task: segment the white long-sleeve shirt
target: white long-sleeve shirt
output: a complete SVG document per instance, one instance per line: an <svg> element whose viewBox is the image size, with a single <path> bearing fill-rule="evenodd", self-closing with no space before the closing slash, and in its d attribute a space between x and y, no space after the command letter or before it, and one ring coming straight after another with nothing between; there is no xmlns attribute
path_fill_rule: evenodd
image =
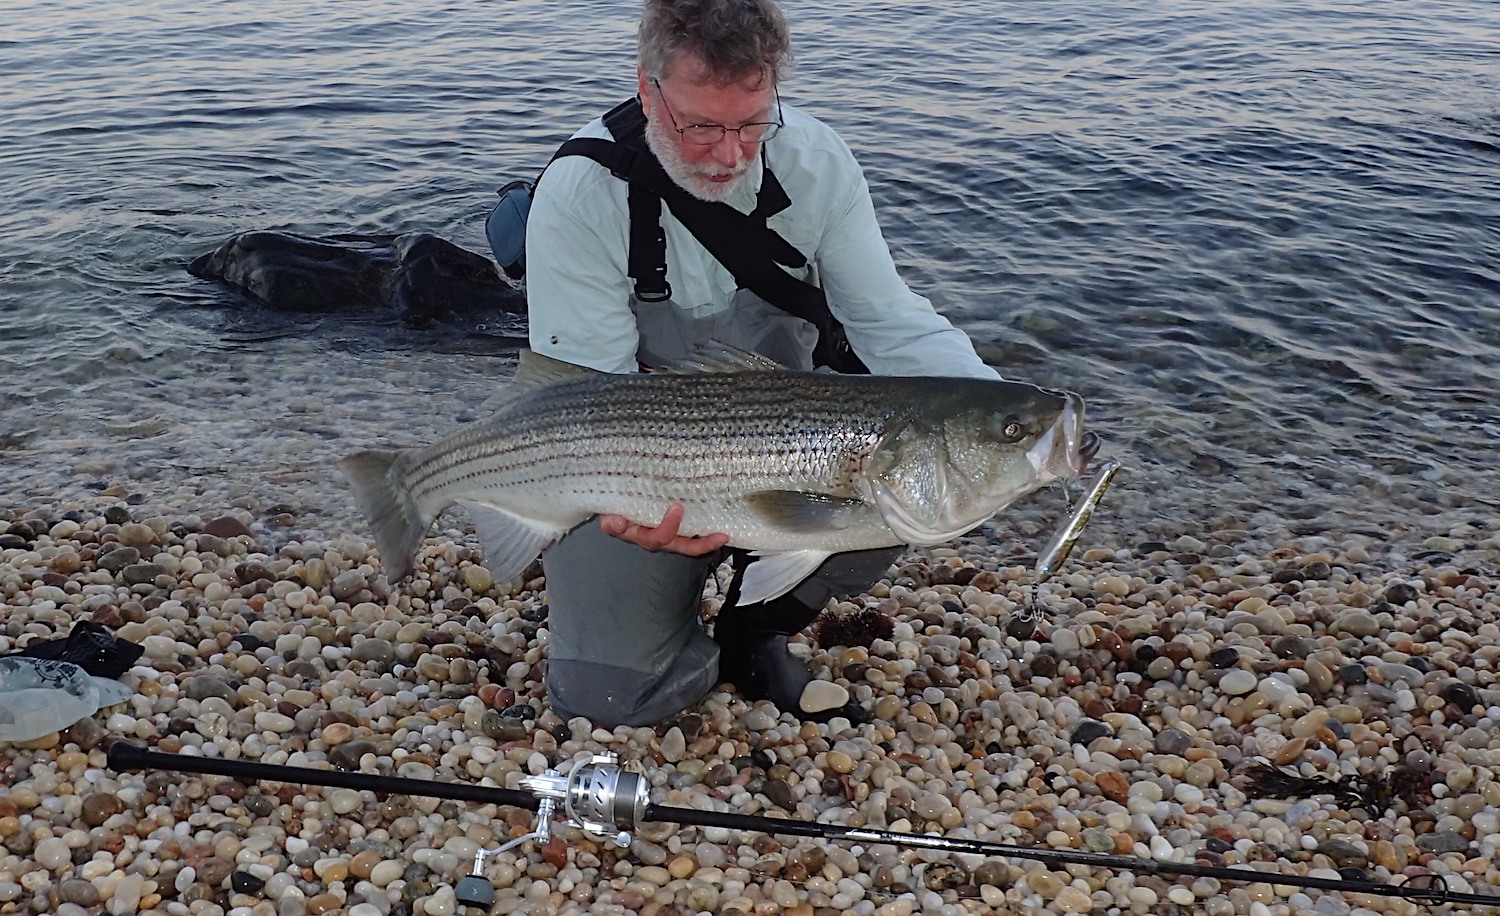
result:
<svg viewBox="0 0 1500 916"><path fill-rule="evenodd" d="M710 338L762 353L797 368L809 368L816 329L738 288L734 278L663 205L661 223L666 235L670 301L645 304L634 299L634 281L628 276L629 224L626 183L586 156L562 156L551 163L536 190L527 225L527 292L532 350L568 362L614 373L635 372L640 362L672 361ZM866 180L851 151L830 127L790 106L783 106L785 125L764 147L749 176L726 202L747 214L753 210L765 163L769 163L792 203L767 223L808 258L808 266L792 275L822 287L833 315L844 325L851 346L874 374L998 377L975 353L970 339L901 281L877 223ZM611 138L601 119L588 125L575 136Z"/></svg>

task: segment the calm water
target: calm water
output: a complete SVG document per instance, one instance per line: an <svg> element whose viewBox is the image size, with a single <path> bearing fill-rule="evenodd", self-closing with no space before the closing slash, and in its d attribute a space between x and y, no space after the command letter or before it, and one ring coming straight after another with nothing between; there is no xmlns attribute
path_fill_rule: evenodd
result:
<svg viewBox="0 0 1500 916"><path fill-rule="evenodd" d="M1133 469L1111 495L1100 536L1133 542L1224 527L1252 527L1266 536L1359 531L1402 544L1448 533L1475 547L1500 524L1500 42L1500 5L1469 0L1096 3L1040 0L876 4L839 0L789 5L800 61L786 96L839 127L866 166L890 244L912 285L931 296L1008 376L1083 392L1110 450ZM498 183L534 172L572 129L632 91L635 3L613 2L181 2L131 3L6 3L0 28L0 505L59 505L123 491L176 512L217 512L233 497L259 512L278 502L311 531L349 528L349 498L327 461L358 445L425 440L465 418L510 368L506 358L457 352L444 340L371 338L329 319L298 333L256 333L182 265L236 231L276 227L308 233L429 231L483 251L482 221ZM1062 511L1055 497L1014 529L1031 539ZM1495 566L1493 545L1467 561Z"/></svg>

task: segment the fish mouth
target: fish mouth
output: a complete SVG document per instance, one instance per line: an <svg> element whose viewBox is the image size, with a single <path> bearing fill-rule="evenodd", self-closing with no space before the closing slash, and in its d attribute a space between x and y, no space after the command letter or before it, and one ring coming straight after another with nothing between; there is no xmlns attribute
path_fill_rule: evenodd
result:
<svg viewBox="0 0 1500 916"><path fill-rule="evenodd" d="M1087 467L1097 453L1102 444L1102 438L1096 433L1092 431L1085 431L1079 446L1079 453L1082 459L1083 467Z"/></svg>
<svg viewBox="0 0 1500 916"><path fill-rule="evenodd" d="M1099 450L1102 440L1095 432L1084 430L1084 403L1082 397L1073 392L1063 392L1064 406L1056 421L1033 446L1028 455L1039 478L1046 483L1056 479L1072 479L1082 476L1089 462Z"/></svg>

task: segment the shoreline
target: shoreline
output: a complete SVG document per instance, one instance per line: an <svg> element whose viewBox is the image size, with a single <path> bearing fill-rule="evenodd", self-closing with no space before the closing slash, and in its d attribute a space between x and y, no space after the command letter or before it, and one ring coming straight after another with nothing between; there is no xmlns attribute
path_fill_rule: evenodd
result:
<svg viewBox="0 0 1500 916"><path fill-rule="evenodd" d="M0 912L281 915L334 911L360 916L458 912L451 890L479 846L530 830L530 819L493 807L163 773L116 774L102 767L105 739L124 736L157 749L515 786L520 774L609 749L647 766L656 802L1022 843L1297 870L1360 868L1377 881L1431 872L1475 893L1500 890L1500 690L1500 603L1493 576L1419 563L1417 576L1386 569L1365 538L1266 545L1232 528L1144 552L1085 545L1037 595L1049 618L1047 642L1019 642L1004 629L1031 579L982 536L903 558L888 579L839 610L872 608L892 618L895 632L867 647L818 647L810 630L793 641L821 678L837 681L875 714L869 723L803 724L721 686L700 704L655 728L601 730L552 716L540 686L546 631L540 581L494 584L462 529L450 526L423 543L416 580L388 590L368 542L353 536L258 547L266 528L244 508L215 519L148 517L119 506L110 515L32 522L0 513L0 584L7 607L0 652L93 618L147 649L125 680L137 690L132 700L54 735L0 752ZM1404 901L1119 873L1012 861L650 824L621 855L565 826L546 848L502 856L486 869L498 887L494 912L810 913L1125 912L1416 912ZM1243 768L1256 759L1297 768L1303 777L1416 771L1416 794L1385 812L1343 811L1326 797L1250 799ZM1470 546L1488 558L1494 540Z"/></svg>

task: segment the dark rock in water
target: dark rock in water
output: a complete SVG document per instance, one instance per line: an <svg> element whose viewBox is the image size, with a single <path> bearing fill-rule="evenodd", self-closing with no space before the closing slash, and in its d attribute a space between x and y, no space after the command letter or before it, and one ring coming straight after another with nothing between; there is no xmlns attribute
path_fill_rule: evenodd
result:
<svg viewBox="0 0 1500 916"><path fill-rule="evenodd" d="M240 292L248 304L275 312L319 315L355 313L392 319L406 328L423 329L441 325L480 334L497 325L512 325L514 317L525 313L524 295L505 278L491 260L426 232L382 235L350 234L314 237L279 231L250 231L233 236L213 251L191 261L186 270L197 277L223 283Z"/></svg>
<svg viewBox="0 0 1500 916"><path fill-rule="evenodd" d="M249 895L259 894L264 889L265 881L253 874L245 871L235 871L231 876L231 887L237 893Z"/></svg>

